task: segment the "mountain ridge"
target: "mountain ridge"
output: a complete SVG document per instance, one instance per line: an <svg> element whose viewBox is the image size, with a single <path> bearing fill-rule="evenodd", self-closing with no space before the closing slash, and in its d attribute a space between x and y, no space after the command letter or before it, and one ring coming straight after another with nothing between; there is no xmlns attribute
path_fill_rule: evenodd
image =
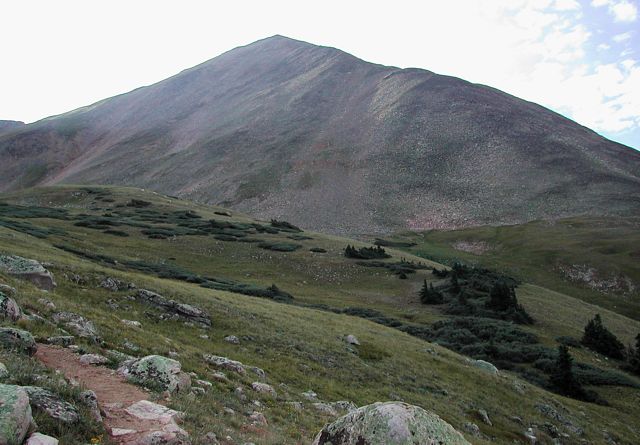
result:
<svg viewBox="0 0 640 445"><path fill-rule="evenodd" d="M337 233L383 233L406 228L422 229L512 223L586 214L611 215L640 212L640 176L640 152L612 142L550 110L486 86L416 68L401 69L368 63L336 48L322 47L276 35L229 51L159 82L28 126L0 137L0 156L11 161L1 168L0 190L14 190L29 186L62 183L122 184L148 188L209 203L222 204L259 216L290 219L310 228Z"/></svg>

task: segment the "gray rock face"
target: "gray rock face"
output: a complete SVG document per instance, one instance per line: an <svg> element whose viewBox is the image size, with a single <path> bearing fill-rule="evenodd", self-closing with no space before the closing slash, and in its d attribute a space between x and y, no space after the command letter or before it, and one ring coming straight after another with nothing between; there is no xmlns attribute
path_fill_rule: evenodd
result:
<svg viewBox="0 0 640 445"><path fill-rule="evenodd" d="M80 337L87 338L95 341L99 341L100 337L97 329L93 322L78 314L70 312L58 312L53 315L53 321L57 323L61 323Z"/></svg>
<svg viewBox="0 0 640 445"><path fill-rule="evenodd" d="M6 295L0 290L0 319L4 318L15 322L21 318L22 312L20 308L14 299Z"/></svg>
<svg viewBox="0 0 640 445"><path fill-rule="evenodd" d="M29 355L34 355L37 349L37 345L33 337L30 332L19 329L11 328L0 328L0 347L4 349L20 351Z"/></svg>
<svg viewBox="0 0 640 445"><path fill-rule="evenodd" d="M157 355L151 355L138 359L127 361L118 369L118 372L129 380L147 387L164 391L174 392L190 390L191 385L191 379L187 374L181 371L181 363L175 360Z"/></svg>
<svg viewBox="0 0 640 445"><path fill-rule="evenodd" d="M166 312L171 317L177 318L207 326L211 326L211 321L209 315L202 310L194 306L187 304L178 302L174 300L168 299L157 293L144 289L140 289L136 294L136 298Z"/></svg>
<svg viewBox="0 0 640 445"><path fill-rule="evenodd" d="M36 260L23 258L18 256L4 255L0 255L0 270L18 278L26 280L31 282L38 287L45 290L52 290L56 285L52 274L46 269Z"/></svg>
<svg viewBox="0 0 640 445"><path fill-rule="evenodd" d="M75 406L63 400L53 393L43 388L34 386L25 386L24 389L28 394L30 403L32 407L42 411L54 419L67 424L74 424L78 422L79 418L79 414Z"/></svg>
<svg viewBox="0 0 640 445"><path fill-rule="evenodd" d="M29 398L25 390L19 386L0 384L0 444L15 445L20 445L27 435L33 423L32 412L29 402Z"/></svg>
<svg viewBox="0 0 640 445"><path fill-rule="evenodd" d="M443 444L452 445L470 445L459 432L435 414L418 407L399 402L384 402L362 407L342 417L323 428L314 440L313 445L439 445Z"/></svg>

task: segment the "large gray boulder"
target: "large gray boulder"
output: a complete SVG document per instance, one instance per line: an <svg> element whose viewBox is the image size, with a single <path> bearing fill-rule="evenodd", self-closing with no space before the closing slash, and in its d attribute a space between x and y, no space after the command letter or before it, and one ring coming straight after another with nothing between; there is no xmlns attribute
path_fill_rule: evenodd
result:
<svg viewBox="0 0 640 445"><path fill-rule="evenodd" d="M32 412L29 402L29 398L25 390L20 386L0 384L0 444L5 445L21 445L29 432L33 424Z"/></svg>
<svg viewBox="0 0 640 445"><path fill-rule="evenodd" d="M24 445L58 445L59 441L55 438L39 433L33 433L25 443Z"/></svg>
<svg viewBox="0 0 640 445"><path fill-rule="evenodd" d="M470 445L459 432L438 416L419 407L399 402L385 402L364 406L342 417L323 428L314 440L313 445L445 445Z"/></svg>
<svg viewBox="0 0 640 445"><path fill-rule="evenodd" d="M130 360L123 363L118 372L129 380L133 382L152 389L156 389L162 391L166 390L170 392L183 391L188 390L191 385L191 379L187 374L181 371L181 364L176 360L157 355L151 355L138 359Z"/></svg>
<svg viewBox="0 0 640 445"><path fill-rule="evenodd" d="M0 289L0 319L8 319L15 322L21 318L22 312L19 306L14 299L4 294Z"/></svg>
<svg viewBox="0 0 640 445"><path fill-rule="evenodd" d="M136 299L153 306L167 313L169 318L181 319L199 324L207 327L211 326L211 320L208 314L204 311L194 306L184 303L178 302L146 289L139 289L136 294Z"/></svg>
<svg viewBox="0 0 640 445"><path fill-rule="evenodd" d="M20 329L4 327L0 327L0 348L8 350L12 350L22 352L32 356L37 351L37 345L31 333Z"/></svg>
<svg viewBox="0 0 640 445"><path fill-rule="evenodd" d="M63 400L62 398L48 390L37 386L23 386L24 390L27 392L31 406L45 413L54 419L69 425L79 422L79 412L75 406Z"/></svg>
<svg viewBox="0 0 640 445"><path fill-rule="evenodd" d="M0 269L8 274L31 282L39 288L47 290L53 290L56 285L52 274L46 269L38 261L17 256L11 255L0 255Z"/></svg>
<svg viewBox="0 0 640 445"><path fill-rule="evenodd" d="M80 337L87 338L97 342L100 338L97 328L93 322L78 314L70 312L58 312L53 315L53 322L60 323Z"/></svg>

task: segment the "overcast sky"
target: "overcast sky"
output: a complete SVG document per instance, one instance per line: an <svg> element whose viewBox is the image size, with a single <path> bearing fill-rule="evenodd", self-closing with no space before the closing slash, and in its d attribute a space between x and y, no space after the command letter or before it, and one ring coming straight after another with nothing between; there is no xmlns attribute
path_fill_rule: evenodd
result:
<svg viewBox="0 0 640 445"><path fill-rule="evenodd" d="M513 0L331 1L252 1L72 0L4 0L0 2L0 36L2 60L0 67L0 118L30 122L57 114L160 80L230 49L277 33L318 44L336 47L371 62L402 67L418 67L492 86L553 109L610 138L640 149L640 0Z"/></svg>

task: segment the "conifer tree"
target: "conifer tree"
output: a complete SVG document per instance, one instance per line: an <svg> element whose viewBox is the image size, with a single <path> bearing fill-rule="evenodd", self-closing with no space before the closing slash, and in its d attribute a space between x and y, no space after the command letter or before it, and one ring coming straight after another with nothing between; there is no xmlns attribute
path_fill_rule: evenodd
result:
<svg viewBox="0 0 640 445"><path fill-rule="evenodd" d="M550 377L549 381L556 391L561 394L567 396L580 399L585 397L585 391L575 377L572 370L573 360L566 345L560 345L558 348L558 355L556 360L555 367Z"/></svg>
<svg viewBox="0 0 640 445"><path fill-rule="evenodd" d="M624 345L618 340L616 336L605 327L602 321L600 314L596 314L594 318L588 322L584 329L584 333L582 339L582 343L586 346L602 354L615 359L624 359Z"/></svg>

